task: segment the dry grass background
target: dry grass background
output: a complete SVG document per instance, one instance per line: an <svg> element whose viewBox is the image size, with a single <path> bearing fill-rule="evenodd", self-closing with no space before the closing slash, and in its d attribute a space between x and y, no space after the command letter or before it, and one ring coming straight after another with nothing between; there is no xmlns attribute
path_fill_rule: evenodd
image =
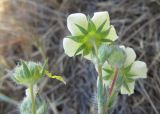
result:
<svg viewBox="0 0 160 114"><path fill-rule="evenodd" d="M109 114L159 114L160 112L160 52L160 0L1 0L0 3L0 114L19 114L17 106L17 103L21 101L24 95L24 87L14 84L10 78L12 70L19 60L20 59L39 61L43 62L43 59L46 55L49 59L49 68L52 73L64 76L67 81L67 85L65 86L57 81L51 79L45 78L39 86L41 95L47 99L48 99L50 105L49 114L96 114L95 93L96 88L95 85L97 75L93 66L90 62L79 57L70 58L65 55L62 46L63 37L70 34L66 26L66 18L70 13L81 12L88 14L93 15L93 12L100 11L109 11L111 18L111 23L116 27L119 37L120 37L118 42L127 46L133 47L136 51L139 60L143 60L147 63L149 70L147 79L143 80L138 80L136 83L136 89L134 94L130 96L119 95L119 100L114 109L110 110Z"/></svg>

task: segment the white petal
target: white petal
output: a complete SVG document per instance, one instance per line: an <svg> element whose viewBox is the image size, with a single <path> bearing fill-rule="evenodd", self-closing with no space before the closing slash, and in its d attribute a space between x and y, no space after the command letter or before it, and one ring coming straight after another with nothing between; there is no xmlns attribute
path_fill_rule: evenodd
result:
<svg viewBox="0 0 160 114"><path fill-rule="evenodd" d="M121 94L126 94L130 95L134 93L135 82L130 83L128 84L130 91L128 91L123 85L121 88Z"/></svg>
<svg viewBox="0 0 160 114"><path fill-rule="evenodd" d="M115 29L111 24L110 28L111 27L109 32L107 36L106 35L106 39L110 39L112 41L116 41L114 40L118 39L118 37Z"/></svg>
<svg viewBox="0 0 160 114"><path fill-rule="evenodd" d="M137 78L146 78L147 76L147 68L146 63L145 63L141 61L135 61L132 65L130 71L131 74L136 75L134 76L135 80Z"/></svg>
<svg viewBox="0 0 160 114"><path fill-rule="evenodd" d="M130 65L134 62L136 58L136 54L134 50L132 48L129 47L125 48L126 55L126 57L127 55L126 60L124 64L124 67L126 67Z"/></svg>
<svg viewBox="0 0 160 114"><path fill-rule="evenodd" d="M90 52L89 54L84 56L84 58L89 59L87 60L92 60L92 54Z"/></svg>
<svg viewBox="0 0 160 114"><path fill-rule="evenodd" d="M74 56L75 53L78 48L79 48L80 44L68 38L64 38L63 41L63 47L66 54L71 57Z"/></svg>
<svg viewBox="0 0 160 114"><path fill-rule="evenodd" d="M120 45L119 47L124 50L125 50L125 46L124 45Z"/></svg>
<svg viewBox="0 0 160 114"><path fill-rule="evenodd" d="M74 13L76 14L72 14L68 16L67 20L67 24L68 28L72 35L82 35L82 33L76 25L77 24L81 26L87 30L88 26L88 22L86 16L84 14L80 13Z"/></svg>
<svg viewBox="0 0 160 114"><path fill-rule="evenodd" d="M98 12L94 13L94 17L93 15L92 20L96 27L98 29L101 24L106 21L106 22L103 29L101 30L107 30L110 26L110 20L109 15L107 11L103 11L105 12Z"/></svg>

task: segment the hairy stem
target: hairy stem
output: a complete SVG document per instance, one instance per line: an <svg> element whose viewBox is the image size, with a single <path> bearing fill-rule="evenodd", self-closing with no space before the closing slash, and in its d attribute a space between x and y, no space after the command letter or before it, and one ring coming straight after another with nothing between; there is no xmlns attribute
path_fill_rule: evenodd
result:
<svg viewBox="0 0 160 114"><path fill-rule="evenodd" d="M33 93L33 85L30 86L30 91L32 103L32 114L36 114L36 110L35 101L35 97Z"/></svg>
<svg viewBox="0 0 160 114"><path fill-rule="evenodd" d="M95 52L95 55L97 60L98 70L98 76L99 76L97 80L97 89L98 103L98 114L105 114L105 110L104 112L105 109L104 104L104 89L103 85L102 72L102 66L100 62L99 61L98 54L98 50L96 45L94 41L93 44Z"/></svg>

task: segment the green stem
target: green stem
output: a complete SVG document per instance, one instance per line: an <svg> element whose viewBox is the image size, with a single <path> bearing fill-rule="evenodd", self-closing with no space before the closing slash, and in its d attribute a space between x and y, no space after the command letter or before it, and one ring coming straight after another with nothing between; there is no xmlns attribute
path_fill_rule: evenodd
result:
<svg viewBox="0 0 160 114"><path fill-rule="evenodd" d="M30 86L30 91L32 103L32 114L36 114L36 110L35 101L35 97L33 91L33 85Z"/></svg>
<svg viewBox="0 0 160 114"><path fill-rule="evenodd" d="M100 62L99 61L98 54L98 50L96 45L94 41L93 43L94 48L95 52L95 55L97 60L98 68L98 74L99 78L97 80L97 89L98 103L98 114L105 114L104 99L104 89L103 85L102 70L102 66Z"/></svg>
<svg viewBox="0 0 160 114"><path fill-rule="evenodd" d="M102 67L100 64L98 67L98 72L99 78L97 80L97 85L98 93L97 91L98 101L98 114L105 114L104 100L104 89L103 85L102 72Z"/></svg>

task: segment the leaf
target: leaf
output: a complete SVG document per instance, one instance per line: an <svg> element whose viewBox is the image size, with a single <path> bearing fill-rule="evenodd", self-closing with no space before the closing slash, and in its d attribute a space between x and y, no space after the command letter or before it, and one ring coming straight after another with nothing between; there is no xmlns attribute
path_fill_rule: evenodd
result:
<svg viewBox="0 0 160 114"><path fill-rule="evenodd" d="M78 36L70 36L66 37L69 38L75 41L76 42L81 43L85 37L84 35L80 35Z"/></svg>
<svg viewBox="0 0 160 114"><path fill-rule="evenodd" d="M75 56L76 55L85 48L85 44L82 44L76 51L74 55Z"/></svg>
<svg viewBox="0 0 160 114"><path fill-rule="evenodd" d="M83 34L88 34L88 31L86 30L81 26L77 24L76 25Z"/></svg>
<svg viewBox="0 0 160 114"><path fill-rule="evenodd" d="M105 20L99 27L97 30L97 32L101 32L107 20Z"/></svg>
<svg viewBox="0 0 160 114"><path fill-rule="evenodd" d="M21 62L23 66L23 70L25 74L25 76L29 77L31 75L29 70L25 62L23 61L21 61Z"/></svg>
<svg viewBox="0 0 160 114"><path fill-rule="evenodd" d="M55 79L56 79L64 83L65 85L66 83L66 82L62 76L60 76L52 75L49 71L45 70L45 74L49 77Z"/></svg>

